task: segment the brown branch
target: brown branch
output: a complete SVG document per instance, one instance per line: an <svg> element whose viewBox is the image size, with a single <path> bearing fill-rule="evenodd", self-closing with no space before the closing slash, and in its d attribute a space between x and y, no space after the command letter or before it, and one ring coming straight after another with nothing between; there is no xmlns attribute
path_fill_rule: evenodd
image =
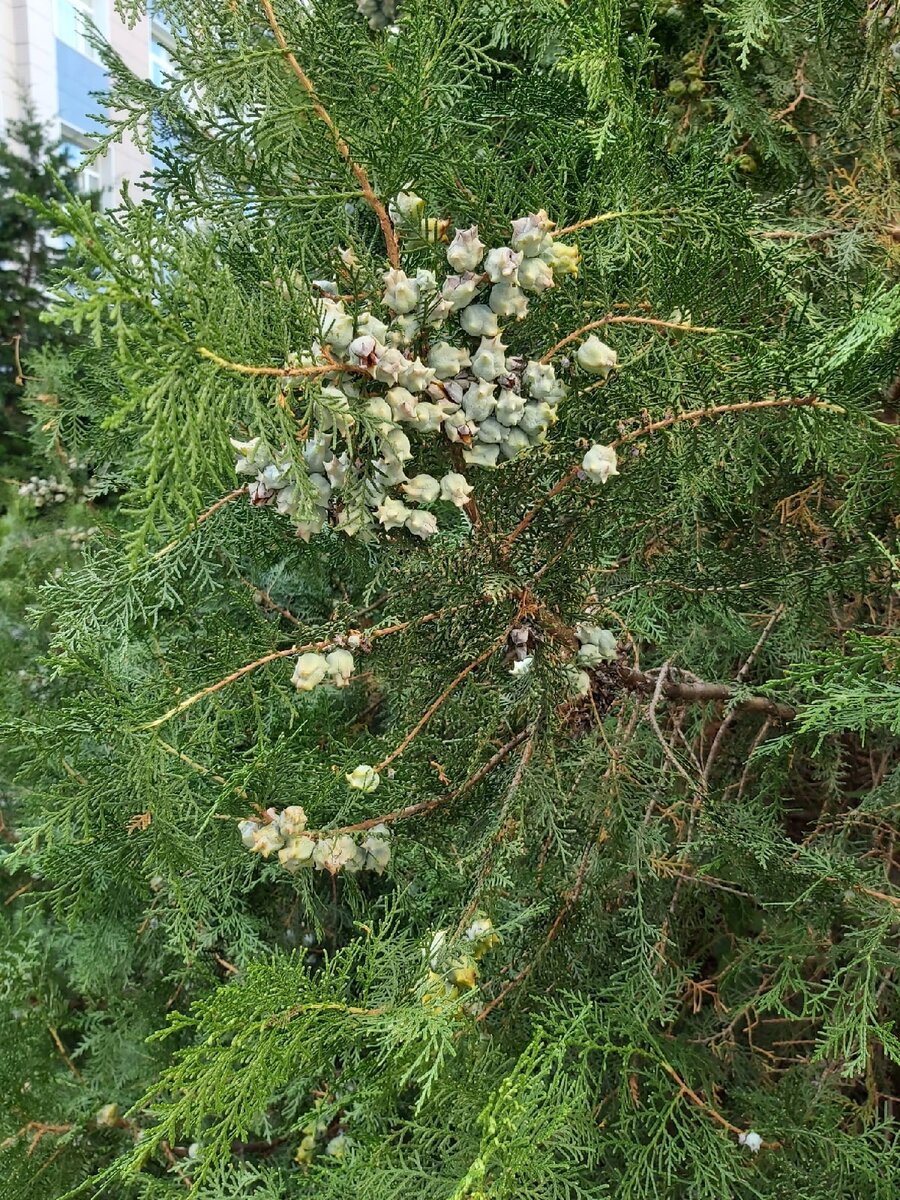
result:
<svg viewBox="0 0 900 1200"><path fill-rule="evenodd" d="M646 425L619 438L611 443L613 448L617 448L646 435L677 424L730 413L767 408L802 407L810 407L846 415L847 411L843 406L822 401L813 396L773 398L757 401L748 401L693 410L673 415Z"/></svg>
<svg viewBox="0 0 900 1200"><path fill-rule="evenodd" d="M755 229L750 231L750 236L771 240L804 240L813 241L829 239L850 231L847 227L836 227L810 231L787 229ZM888 223L866 231L874 234L881 233L893 238L900 236L900 226Z"/></svg>
<svg viewBox="0 0 900 1200"><path fill-rule="evenodd" d="M304 645L294 645L285 649L274 651L242 667L215 683L195 693L170 709L155 720L135 727L135 731L155 729L207 696L220 690L262 666L282 658L309 652L317 652L341 644L335 637ZM460 606L438 610L424 616L380 629L366 631L363 636L369 641L397 633L417 625L429 623L459 610Z"/></svg>
<svg viewBox="0 0 900 1200"><path fill-rule="evenodd" d="M66 1065L76 1078L81 1078L81 1074L67 1054L57 1031L53 1026L48 1026L48 1030L56 1048Z"/></svg>
<svg viewBox="0 0 900 1200"><path fill-rule="evenodd" d="M545 353L539 361L546 364L561 349L586 333L592 330L615 324L631 324L652 326L657 328L705 334L714 334L727 332L715 327L696 326L689 323L668 321L653 318L634 316L616 316L609 313L607 316L591 322L569 334Z"/></svg>
<svg viewBox="0 0 900 1200"><path fill-rule="evenodd" d="M534 753L538 722L531 726L527 727L517 736L516 743L525 739L525 748L508 787L496 820L495 832L484 852L478 871L478 876L472 897L458 922L457 935L461 935L468 925L478 906L481 890L492 864L496 847L503 840L507 814L511 801L517 792Z"/></svg>
<svg viewBox="0 0 900 1200"><path fill-rule="evenodd" d="M677 1085L682 1095L687 1097L715 1121L730 1132L738 1136L742 1135L745 1131L730 1122L714 1108L706 1103L677 1073L674 1068L664 1060L653 1059Z"/></svg>
<svg viewBox="0 0 900 1200"><path fill-rule="evenodd" d="M277 604L268 592L243 576L239 576L240 582L250 589L259 597L263 607L276 612L285 619L296 626L301 626L302 622L287 609Z"/></svg>
<svg viewBox="0 0 900 1200"><path fill-rule="evenodd" d="M349 372L368 376L370 372L365 368L354 364L342 362L332 359L325 364L277 367L253 365L233 362L222 357L205 347L201 346L197 348L197 354L222 368L242 375L273 377L277 378L292 377L315 377L338 372Z"/></svg>
<svg viewBox="0 0 900 1200"><path fill-rule="evenodd" d="M773 612L754 647L743 664L738 671L736 678L738 683L743 683L749 673L753 663L763 648L784 611L785 607L781 602ZM705 780L709 780L712 768L727 733L734 721L738 711L736 707L726 715L715 735L703 767L703 776Z"/></svg>
<svg viewBox="0 0 900 1200"><path fill-rule="evenodd" d="M573 887L566 896L564 903L555 918L544 941L535 955L515 977L507 982L498 994L476 1015L476 1022L482 1022L506 997L518 984L528 977L549 945L556 937L565 919L580 897L590 860L590 853L596 843L592 841L583 854Z"/></svg>
<svg viewBox="0 0 900 1200"><path fill-rule="evenodd" d="M244 485L223 496L202 513L198 515L194 521L193 529L197 527L207 520L228 503L246 493L248 487ZM153 555L152 561L156 561L169 553L180 544L181 539L175 539Z"/></svg>
<svg viewBox="0 0 900 1200"><path fill-rule="evenodd" d="M739 1137L743 1136L747 1131L733 1124L713 1107L705 1102L678 1074L672 1066L663 1059L650 1056L679 1087L681 1094L685 1096L717 1123L731 1133ZM768 1149L778 1149L782 1146L780 1142L764 1142L762 1146ZM639 1050L638 1054L646 1054Z"/></svg>
<svg viewBox="0 0 900 1200"><path fill-rule="evenodd" d="M616 449L637 439L681 423L715 417L726 414L761 409L792 407L809 407L844 414L848 411L841 406L821 401L813 396L776 398L703 408L667 416L622 436L609 444ZM503 538L500 550L501 557L506 556L510 544L527 529L547 502L566 488L578 477L581 471L581 463L574 463L557 483L541 498L512 531Z"/></svg>
<svg viewBox="0 0 900 1200"><path fill-rule="evenodd" d="M401 756L433 716L468 675L493 654L506 640L508 633L507 628L500 639L496 640L479 656L465 667L451 682L427 710L414 727L391 753L373 768L379 773Z"/></svg>
<svg viewBox="0 0 900 1200"><path fill-rule="evenodd" d="M666 661L660 670L655 682L648 711L648 720L660 744L667 759L687 783L689 788L694 788L694 782L669 745L663 735L656 717L656 712L660 699L665 694L670 663ZM645 819L645 825L652 810L648 809ZM635 673L629 668L624 668L622 674L627 670L630 674ZM643 676L650 683L649 677Z"/></svg>
<svg viewBox="0 0 900 1200"><path fill-rule="evenodd" d="M216 683L203 689L176 705L154 720L135 727L136 731L155 729L207 696L213 694L267 663L289 656L323 648L327 643L316 643L306 646L293 646L278 651L274 651L240 668Z"/></svg>
<svg viewBox="0 0 900 1200"><path fill-rule="evenodd" d="M500 559L505 559L508 554L510 546L530 525L542 509L549 501L568 487L578 476L582 470L580 462L572 465L566 473L533 507L522 519L515 528L505 536L500 548Z"/></svg>
<svg viewBox="0 0 900 1200"><path fill-rule="evenodd" d="M353 159L349 147L330 114L320 100L311 81L290 49L275 15L271 0L261 0L262 7L275 39L289 66L307 94L313 109L332 135L336 148L357 181L365 199L376 215L383 233L388 260L394 268L400 267L400 255L396 234L386 208L377 197L365 169Z"/></svg>
<svg viewBox="0 0 900 1200"><path fill-rule="evenodd" d="M782 121L787 116L791 115L799 106L805 100L815 101L817 99L807 93L803 84L794 99L785 107L772 115L772 121Z"/></svg>
<svg viewBox="0 0 900 1200"><path fill-rule="evenodd" d="M164 1157L181 1184L188 1190L193 1190L193 1185L192 1180L180 1169L178 1156L175 1153L167 1140L163 1139L159 1144L160 1149Z"/></svg>
<svg viewBox="0 0 900 1200"><path fill-rule="evenodd" d="M69 1124L49 1124L35 1120L30 1121L17 1132L0 1143L0 1149L8 1148L25 1135L34 1131L27 1152L27 1156L31 1157L43 1137L49 1134L60 1135L73 1131L74 1126Z"/></svg>
<svg viewBox="0 0 900 1200"><path fill-rule="evenodd" d="M745 765L739 782L737 786L737 794L736 799L740 800L749 781L751 768L755 751L765 738L773 722L773 718L767 715L747 752ZM735 785L731 784L728 790Z"/></svg>
<svg viewBox="0 0 900 1200"><path fill-rule="evenodd" d="M77 781L81 786L86 787L90 786L86 778L69 764L65 758L61 758L61 763L64 769L69 776Z"/></svg>
<svg viewBox="0 0 900 1200"><path fill-rule="evenodd" d="M22 338L22 334L15 334L9 343L13 348L15 367L15 382L16 386L22 386L25 381L20 354L20 346Z"/></svg>
<svg viewBox="0 0 900 1200"><path fill-rule="evenodd" d="M507 756L516 747L530 735L526 729L519 732L498 751L458 788L444 796L418 803L350 825L307 835L313 837L331 836L366 831L380 824L387 824L425 814L458 798L473 788L497 767Z"/></svg>
<svg viewBox="0 0 900 1200"><path fill-rule="evenodd" d="M861 894L884 902L894 907L900 907L900 898L865 886L860 884L852 885L853 890ZM840 882L835 879L834 882Z"/></svg>
<svg viewBox="0 0 900 1200"><path fill-rule="evenodd" d="M379 608L391 597L390 593L384 591L375 601L364 608L356 611L352 615L352 620L358 621Z"/></svg>
<svg viewBox="0 0 900 1200"><path fill-rule="evenodd" d="M728 684L709 683L704 681L692 683L675 681L665 678L659 693L667 699L699 703L735 700L736 689ZM798 711L792 706L774 701L762 696L752 696L736 701L736 707L748 712L761 712L784 721L793 721ZM654 694L660 679L620 663L619 674L621 682L627 689L640 693Z"/></svg>
<svg viewBox="0 0 900 1200"><path fill-rule="evenodd" d="M35 885L33 880L24 884L17 889L9 896L4 901L4 906L8 906L13 903L22 895L27 893L33 889Z"/></svg>

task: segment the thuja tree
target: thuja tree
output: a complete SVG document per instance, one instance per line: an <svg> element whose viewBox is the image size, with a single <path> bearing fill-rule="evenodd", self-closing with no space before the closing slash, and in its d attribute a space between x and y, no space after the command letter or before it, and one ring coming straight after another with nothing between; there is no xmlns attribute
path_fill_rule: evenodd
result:
<svg viewBox="0 0 900 1200"><path fill-rule="evenodd" d="M155 142L162 165L156 193L102 216L75 202L55 213L87 259L58 292L56 316L94 334L94 369L57 396L46 425L71 452L101 458L127 495L84 565L44 588L56 697L9 728L21 772L8 808L3 1003L19 1053L4 1056L4 1167L23 1195L389 1198L891 1196L894 1190L896 894L895 439L880 410L896 367L900 295L869 266L764 237L790 200L759 212L711 135L673 151L654 85L650 21L626 35L616 9L406 1L395 15L339 2L166 5L175 36L174 75L161 89L131 77L110 54L117 125Z"/></svg>

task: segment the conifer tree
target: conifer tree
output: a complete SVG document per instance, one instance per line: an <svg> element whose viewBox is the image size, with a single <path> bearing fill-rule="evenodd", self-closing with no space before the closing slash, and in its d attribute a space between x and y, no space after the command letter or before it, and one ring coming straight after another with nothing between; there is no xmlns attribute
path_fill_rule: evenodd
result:
<svg viewBox="0 0 900 1200"><path fill-rule="evenodd" d="M152 143L162 164L155 191L101 215L76 198L49 210L85 258L56 291L55 319L93 337L35 402L42 430L123 494L83 563L43 588L53 697L6 722L5 741L20 770L6 800L8 888L0 1001L18 1054L4 1057L4 1173L23 1200L56 1195L496 1200L892 1197L895 1189L897 890L896 436L882 409L897 368L900 291L886 274L881 242L860 230L859 254L836 257L818 240L771 237L792 216L799 165L787 191L758 194L735 172L730 137L699 128L676 140L661 92L652 6L404 0L397 9L340 0L170 1L159 5L175 33L173 77L159 87L133 77L110 51L112 130ZM750 46L763 49L777 18L761 14ZM866 37L855 6L841 31Z"/></svg>
<svg viewBox="0 0 900 1200"><path fill-rule="evenodd" d="M42 327L39 320L47 302L46 290L52 273L60 267L67 248L54 238L53 226L34 204L62 198L76 181L67 156L49 137L46 128L29 112L23 119L8 123L5 141L0 142L0 327L3 349L0 365L0 431L9 442L7 449L22 451L23 423L16 412L23 392L23 362L31 352L50 341L63 342L65 338L62 328Z"/></svg>

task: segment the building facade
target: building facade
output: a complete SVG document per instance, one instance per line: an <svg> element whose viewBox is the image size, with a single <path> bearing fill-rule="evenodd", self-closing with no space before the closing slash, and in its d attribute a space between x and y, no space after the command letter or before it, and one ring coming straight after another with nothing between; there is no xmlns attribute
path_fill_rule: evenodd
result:
<svg viewBox="0 0 900 1200"><path fill-rule="evenodd" d="M23 115L29 102L37 117L65 142L75 165L92 145L99 126L92 117L101 107L91 94L105 89L106 73L84 32L85 17L95 24L134 73L159 81L168 63L168 33L158 21L144 16L131 28L116 15L113 0L0 0L0 127L4 132L9 123ZM124 181L136 183L152 166L150 156L139 150L128 136L94 164L83 169L82 180L85 191L99 190L107 203L117 196Z"/></svg>

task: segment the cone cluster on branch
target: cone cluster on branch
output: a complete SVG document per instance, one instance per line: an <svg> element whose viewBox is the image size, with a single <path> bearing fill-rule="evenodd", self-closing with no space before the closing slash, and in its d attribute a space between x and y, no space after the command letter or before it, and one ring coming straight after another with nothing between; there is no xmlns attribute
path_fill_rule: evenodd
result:
<svg viewBox="0 0 900 1200"><path fill-rule="evenodd" d="M322 369L312 402L317 422L303 450L304 471L300 474L284 448L276 455L257 437L233 440L237 474L254 476L248 490L251 505L271 505L294 520L298 534L305 539L331 525L350 536L403 529L423 541L438 532L440 516L429 507L444 502L465 509L474 490L465 473L452 468L440 477L413 469L417 449L436 439L449 449L458 446L463 467L493 468L543 444L569 389L550 362L507 353L503 326L528 316L529 295L540 295L566 277L578 275L579 250L554 238L552 222L543 209L513 221L509 245L488 248L475 226L456 230L445 251L449 270L441 278L427 267L410 274L398 266L385 270L382 295L348 308L335 281L317 281L322 296L316 303L321 338L296 362L301 368ZM575 359L585 372L607 377L617 364L616 352L591 335L579 348ZM428 231L424 200L407 191L397 196L392 209L401 231ZM587 477L602 483L616 473L614 452L609 465L585 465ZM287 374L283 384L289 392L299 377Z"/></svg>

